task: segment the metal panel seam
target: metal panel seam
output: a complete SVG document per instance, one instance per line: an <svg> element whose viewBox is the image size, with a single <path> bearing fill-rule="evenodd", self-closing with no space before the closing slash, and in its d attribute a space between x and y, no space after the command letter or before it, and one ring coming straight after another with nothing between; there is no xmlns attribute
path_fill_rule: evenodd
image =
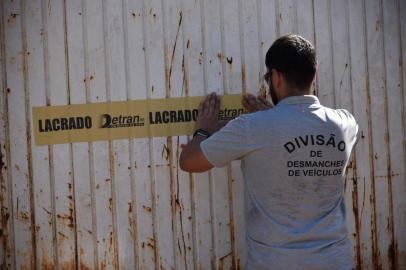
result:
<svg viewBox="0 0 406 270"><path fill-rule="evenodd" d="M74 260L72 263L73 267L78 268L78 253L77 244L78 244L77 235L76 209L75 186L75 179L73 155L73 145L71 142L69 145L70 164L72 187L72 192L71 196L72 196L70 200L73 205L72 209L70 213L72 220L73 225L74 245ZM68 33L67 15L66 0L63 0L63 14L64 36L65 60L66 81L67 97L67 104L71 104L70 78L69 63L69 53L68 40L68 36L67 31Z"/></svg>
<svg viewBox="0 0 406 270"><path fill-rule="evenodd" d="M94 167L93 147L93 143L89 141L88 145L89 161L90 188L91 203L92 223L92 234L94 250L93 249L94 257L94 269L98 269L98 256L97 235L96 208L96 202L94 190L95 190ZM90 78L89 77L89 51L88 44L87 21L87 11L86 6L87 0L81 0L82 12L83 18L82 23L83 35L84 59L85 78ZM91 82L87 79L85 81L86 99L86 103L90 103L90 88L89 83Z"/></svg>
<svg viewBox="0 0 406 270"><path fill-rule="evenodd" d="M57 246L57 239L56 218L55 195L55 188L54 181L55 181L53 157L53 146L48 146L48 154L49 158L48 162L49 164L50 186L50 191L52 216L53 252L54 263L54 267L58 266ZM49 76L49 65L48 42L48 33L47 26L48 28L47 11L47 7L46 0L42 0L41 3L42 19L43 31L44 68L45 79L46 105L49 106L51 105L50 99Z"/></svg>
<svg viewBox="0 0 406 270"><path fill-rule="evenodd" d="M1 82L2 90L2 96L4 108L3 110L4 116L5 149L6 153L6 179L1 179L7 182L8 201L9 209L8 213L4 213L3 199L1 205L1 221L4 225L4 219L8 216L6 221L6 225L10 230L8 233L10 243L10 247L12 265L14 268L16 264L14 232L14 209L12 201L13 192L11 180L11 173L10 166L11 162L10 157L10 133L9 129L8 108L8 94L9 90L7 87L7 59L5 45L5 25L4 2L0 0L0 55L3 57L1 73L2 71L3 82ZM4 251L4 263L7 263L6 257L7 243L7 239L3 239ZM3 174L0 174L0 177L3 177Z"/></svg>
<svg viewBox="0 0 406 270"><path fill-rule="evenodd" d="M113 249L114 264L115 268L119 268L118 242L116 232L117 234L117 215L116 200L115 177L114 158L113 141L109 139L108 144L109 161L110 183L110 196L109 203L111 208L112 216L112 233L110 236L110 241L113 245ZM106 0L102 0L102 8L103 12L102 16L103 20L103 37L104 47L105 69L106 91L106 96L107 102L111 102L111 91L110 64L110 49L107 45L109 36L107 22L107 7Z"/></svg>
<svg viewBox="0 0 406 270"><path fill-rule="evenodd" d="M176 211L178 198L175 199L174 186L173 157L172 153L173 149L172 140L172 136L168 136L166 139L167 143L166 149L164 149L167 153L167 160L169 163L169 180L171 212L171 219L173 243L172 247L174 259L175 267L177 262L176 257L177 228L176 219ZM168 66L168 35L166 27L167 18L166 17L166 10L165 1L161 0L162 27L163 33L163 52L164 56L165 76L165 98L169 98L171 96L170 81L170 76ZM176 46L176 40L175 43L175 48L174 46L172 57L174 57ZM179 27L182 22L182 12L180 15L180 22ZM179 32L179 28L178 29L177 35ZM182 220L179 221L182 222Z"/></svg>
<svg viewBox="0 0 406 270"><path fill-rule="evenodd" d="M360 225L358 203L358 178L357 173L356 154L356 150L354 147L353 153L353 157L352 161L353 167L353 192L352 196L353 200L353 209L355 224L355 230L356 246L355 248L357 261L356 266L357 269L361 269L362 265L361 253L360 246ZM347 49L349 53L349 64L348 62L349 70L349 78L351 98L352 111L354 107L354 95L353 90L354 92L352 77L352 69L351 44L350 23L349 4L349 0L347 0L347 19L349 23L347 25L348 40L347 45Z"/></svg>
<svg viewBox="0 0 406 270"><path fill-rule="evenodd" d="M372 206L371 213L372 217L371 218L371 223L372 230L371 234L372 246L372 261L373 265L377 266L378 249L377 238L376 210L375 189L375 168L372 155L371 154L369 161L370 165L371 183L371 195L370 202ZM367 102L369 110L367 115L368 119L368 136L371 138L369 144L369 152L373 154L373 147L372 143L373 139L372 125L371 112L371 101L369 84L369 80L368 53L368 36L366 18L366 0L363 0L363 11L364 27L363 27L365 35L365 56L366 62L365 60L366 68L365 66L366 74L366 86Z"/></svg>
<svg viewBox="0 0 406 270"><path fill-rule="evenodd" d="M133 242L135 263L136 269L138 269L139 263L138 240L138 233L137 235L138 227L138 223L136 207L136 178L134 164L134 145L132 144L132 140L128 140L129 148L130 175L131 183L131 204L132 212L127 214L132 215L131 229L133 238ZM127 100L129 99L130 93L130 87L128 82L130 75L129 59L128 36L128 23L126 19L126 12L128 9L128 0L122 0L122 21L123 25L124 47L124 53L126 86L127 90Z"/></svg>
<svg viewBox="0 0 406 270"><path fill-rule="evenodd" d="M232 191L233 190L232 185L233 187L232 171L231 164L227 164L228 188L228 195L230 226L231 251L232 261L232 268L237 269L238 262L236 261L238 260L236 252L235 229L234 211ZM227 57L225 53L225 46L224 13L224 2L220 0L220 26L221 44L221 48L222 62L221 60L222 68L222 80L224 92L227 93L227 89L228 89L227 85L226 74L226 61L223 60ZM256 0L259 1L261 0Z"/></svg>
<svg viewBox="0 0 406 270"><path fill-rule="evenodd" d="M393 212L392 179L391 162L390 143L389 122L388 96L387 76L386 67L385 41L384 13L383 8L383 0L380 0L380 17L382 24L382 48L383 52L384 80L384 85L385 89L384 94L384 107L386 124L385 127L385 132L387 135L387 139L385 144L387 151L387 170L388 188L388 192L389 214L389 218L387 228L390 234L390 244L388 248L388 254L387 252L388 259L391 264L391 268L396 265L396 255L394 252L394 231L393 227L394 221Z"/></svg>
<svg viewBox="0 0 406 270"><path fill-rule="evenodd" d="M243 37L244 33L243 20L242 1L244 0L238 0L238 6L239 26L239 30L240 48L241 60L242 86L242 93L245 94L246 94L247 91L246 86L246 75L245 60L245 56L244 54L245 50L245 46Z"/></svg>
<svg viewBox="0 0 406 270"><path fill-rule="evenodd" d="M28 83L29 78L28 75L28 54L29 54L27 46L25 8L25 1L23 0L20 2L21 16L21 35L23 50L22 54L23 60L23 73L24 83L25 105L26 125L27 153L28 170L29 196L31 216L31 234L32 242L33 258L31 258L31 266L35 268L36 258L36 235L35 218L34 195L33 187L32 156L31 127L30 114L30 105Z"/></svg>
<svg viewBox="0 0 406 270"><path fill-rule="evenodd" d="M157 219L156 212L155 187L155 173L154 166L151 165L154 163L153 156L153 151L152 138L148 138L148 144L150 165L151 187L152 207L153 235L154 239L153 240L153 244L155 265L155 269L159 269L160 266L158 252L157 226L156 223ZM146 40L145 35L146 37L146 6L145 1L147 0L142 0L142 20L143 26L142 30L143 34L143 44L144 52L147 48ZM148 57L146 53L144 53L144 58L145 63L146 79L146 92L147 99L150 99L150 91L149 93L150 85L150 74Z"/></svg>

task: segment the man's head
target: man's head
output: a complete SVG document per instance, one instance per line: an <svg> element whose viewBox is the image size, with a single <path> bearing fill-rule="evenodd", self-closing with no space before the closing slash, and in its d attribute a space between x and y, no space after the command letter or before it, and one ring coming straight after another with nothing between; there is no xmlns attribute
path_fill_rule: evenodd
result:
<svg viewBox="0 0 406 270"><path fill-rule="evenodd" d="M265 78L269 84L271 96L275 104L281 99L287 96L309 94L313 80L314 80L317 67L317 61L314 47L310 42L300 36L291 34L280 37L280 38L275 41L267 52L265 61L268 71Z"/></svg>

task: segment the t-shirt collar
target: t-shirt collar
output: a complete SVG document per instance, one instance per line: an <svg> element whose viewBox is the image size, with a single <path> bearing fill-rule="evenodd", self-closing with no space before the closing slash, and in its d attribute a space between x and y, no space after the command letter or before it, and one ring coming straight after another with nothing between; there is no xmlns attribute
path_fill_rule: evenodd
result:
<svg viewBox="0 0 406 270"><path fill-rule="evenodd" d="M302 95L298 96L290 96L283 99L278 103L278 105L281 104L320 104L319 100L316 96L312 95Z"/></svg>

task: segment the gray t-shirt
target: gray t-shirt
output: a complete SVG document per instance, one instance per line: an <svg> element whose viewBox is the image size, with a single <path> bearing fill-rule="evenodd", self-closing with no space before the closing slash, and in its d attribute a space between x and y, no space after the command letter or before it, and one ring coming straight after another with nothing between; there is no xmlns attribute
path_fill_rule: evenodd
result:
<svg viewBox="0 0 406 270"><path fill-rule="evenodd" d="M231 121L223 128L201 143L201 149L210 163L217 167L222 167L232 160L241 159L241 166L245 182L246 234L248 249L248 261L245 269L289 269L327 269L331 270L338 269L348 270L353 268L350 243L347 236L344 201L343 197L345 169L357 139L358 126L354 118L348 111L341 109L336 110L322 106L314 95L288 97L282 100L278 105L271 109L241 116Z"/></svg>

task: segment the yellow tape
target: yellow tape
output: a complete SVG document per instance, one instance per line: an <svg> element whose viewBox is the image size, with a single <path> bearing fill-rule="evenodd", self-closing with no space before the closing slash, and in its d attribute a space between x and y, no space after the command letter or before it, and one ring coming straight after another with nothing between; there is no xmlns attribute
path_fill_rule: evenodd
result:
<svg viewBox="0 0 406 270"><path fill-rule="evenodd" d="M36 145L48 145L66 143L121 139L129 138L160 137L186 135L191 135L195 129L198 105L205 97L188 97L184 98L174 98L143 100L139 100L120 102L100 103L58 106L33 107L34 132ZM221 110L219 114L220 120L232 119L244 113L241 103L241 95L226 95L221 97Z"/></svg>

